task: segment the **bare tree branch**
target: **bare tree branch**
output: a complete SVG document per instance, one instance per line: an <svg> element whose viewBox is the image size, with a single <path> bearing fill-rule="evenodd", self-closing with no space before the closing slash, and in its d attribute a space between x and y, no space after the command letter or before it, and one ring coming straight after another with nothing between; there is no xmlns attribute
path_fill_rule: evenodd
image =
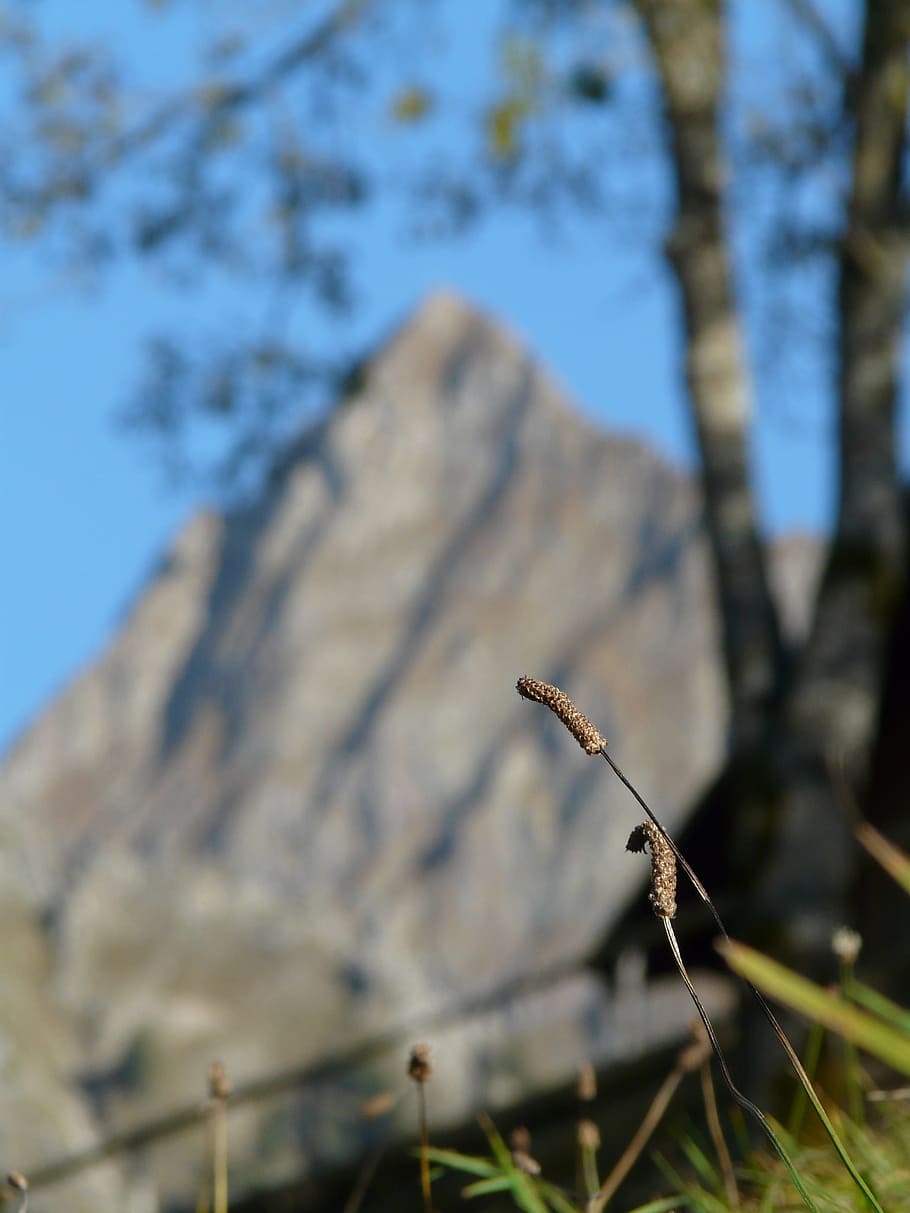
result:
<svg viewBox="0 0 910 1213"><path fill-rule="evenodd" d="M853 71L850 59L838 42L828 22L812 0L785 0L786 5L806 30L808 30L824 56L829 66L846 80L850 79Z"/></svg>
<svg viewBox="0 0 910 1213"><path fill-rule="evenodd" d="M90 178L119 166L159 141L175 126L186 119L195 119L206 126L259 101L323 52L338 35L353 25L369 4L369 0L343 0L334 11L306 33L279 52L258 71L247 79L236 80L208 90L197 85L168 99L137 125L112 139L84 174Z"/></svg>

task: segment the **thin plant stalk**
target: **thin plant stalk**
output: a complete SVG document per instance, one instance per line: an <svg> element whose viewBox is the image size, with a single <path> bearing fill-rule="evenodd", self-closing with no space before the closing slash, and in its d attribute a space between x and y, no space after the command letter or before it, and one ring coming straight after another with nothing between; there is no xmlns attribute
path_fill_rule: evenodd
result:
<svg viewBox="0 0 910 1213"><path fill-rule="evenodd" d="M711 1074L709 1057L702 1062L699 1072L707 1125L722 1172L726 1197L731 1210L738 1210L740 1206L739 1194L732 1159L721 1127L713 1081Z"/></svg>
<svg viewBox="0 0 910 1213"><path fill-rule="evenodd" d="M819 1024L811 1024L805 1048L806 1056L806 1069L809 1074L815 1074L818 1066L826 1032L824 1027ZM797 1138L801 1133L808 1104L807 1094L801 1085L796 1091L788 1126L788 1131L792 1137Z"/></svg>
<svg viewBox="0 0 910 1213"><path fill-rule="evenodd" d="M342 1213L358 1213L369 1186L373 1179L384 1154L386 1148L380 1145L370 1153L361 1169L356 1182L343 1208Z"/></svg>
<svg viewBox="0 0 910 1213"><path fill-rule="evenodd" d="M599 1191L601 1185L597 1162L597 1153L600 1143L600 1135L596 1125L590 1119L583 1119L578 1124L576 1133L577 1147L577 1189L580 1202L586 1202Z"/></svg>
<svg viewBox="0 0 910 1213"><path fill-rule="evenodd" d="M582 1146L582 1168L585 1193L592 1193L597 1192L599 1185L599 1177L595 1152L588 1147Z"/></svg>
<svg viewBox="0 0 910 1213"><path fill-rule="evenodd" d="M429 1161L429 1140L427 1120L425 1091L422 1085L417 1088L420 1143L420 1176L424 1213L432 1213L431 1187Z"/></svg>
<svg viewBox="0 0 910 1213"><path fill-rule="evenodd" d="M227 1113L224 1101L218 1100L213 1108L213 1213L228 1213L228 1158Z"/></svg>
<svg viewBox="0 0 910 1213"><path fill-rule="evenodd" d="M854 1163L818 1096L809 1077L793 1047L770 1007L760 992L751 982L743 978L773 1030L840 1159L874 1213L885 1213L876 1197ZM694 887L707 906L724 940L730 942L730 937L711 898L678 847L641 796L607 752L605 742L600 752L622 783L627 788L670 847ZM778 1153L783 1148L777 1143Z"/></svg>
<svg viewBox="0 0 910 1213"><path fill-rule="evenodd" d="M208 1078L212 1112L212 1173L213 1213L228 1213L228 1148L227 1103L232 1087L223 1063L215 1060L210 1067Z"/></svg>
<svg viewBox="0 0 910 1213"><path fill-rule="evenodd" d="M419 1152L420 1172L420 1181L424 1213L432 1213L431 1185L429 1159L429 1142L425 1087L432 1074L429 1047L424 1044L418 1044L412 1047L409 1057L407 1069L408 1077L414 1082L417 1093L420 1148Z"/></svg>
<svg viewBox="0 0 910 1213"><path fill-rule="evenodd" d="M670 919L665 917L663 923L671 950L684 983L703 1023L726 1085L732 1096L740 1106L757 1120L765 1133L769 1142L785 1166L794 1184L807 1207L817 1213L818 1209L802 1180L796 1168L765 1114L757 1105L740 1091L734 1083L712 1024L686 969Z"/></svg>
<svg viewBox="0 0 910 1213"><path fill-rule="evenodd" d="M586 1213L601 1213L621 1184L647 1144L662 1119L671 1100L686 1071L678 1064L667 1076L652 1101L638 1129L597 1192L588 1202Z"/></svg>
<svg viewBox="0 0 910 1213"><path fill-rule="evenodd" d="M600 1189L600 1181L597 1160L597 1153L601 1144L600 1134L597 1124L586 1114L588 1106L596 1098L597 1086L596 1076L593 1066L586 1062L579 1068L576 1092L579 1102L579 1109L582 1114L576 1125L577 1160L576 1173L576 1189L580 1205L584 1205Z"/></svg>
<svg viewBox="0 0 910 1213"><path fill-rule="evenodd" d="M600 754L646 814L649 820L674 855L708 909L723 939L730 943L730 937L710 896L679 848L635 787L607 752L607 740L561 689L534 678L521 677L516 688L521 696L544 705L556 715L589 755ZM874 1213L885 1213L838 1135L792 1045L762 994L748 979L744 979L779 1041L842 1162ZM795 1173L769 1123L757 1106L740 1093L732 1083L726 1063L697 995L685 971L674 933L669 928L668 936L681 973L708 1032L728 1088L744 1109L756 1114L791 1173ZM798 1184L804 1199L814 1208L804 1188Z"/></svg>
<svg viewBox="0 0 910 1213"><path fill-rule="evenodd" d="M852 1041L844 1037L842 1041L848 1104L850 1115L854 1123L861 1126L865 1124L865 1104L858 1050ZM854 981L854 960L849 955L841 957L840 986L845 997L851 998Z"/></svg>

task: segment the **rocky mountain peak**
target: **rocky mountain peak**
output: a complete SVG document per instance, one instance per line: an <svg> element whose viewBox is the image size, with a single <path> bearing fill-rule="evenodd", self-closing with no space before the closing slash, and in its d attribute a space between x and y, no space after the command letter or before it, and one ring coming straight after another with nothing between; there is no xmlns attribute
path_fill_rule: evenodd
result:
<svg viewBox="0 0 910 1213"><path fill-rule="evenodd" d="M196 1089L186 1083L220 1055L242 1076L274 1069L412 1016L585 957L647 875L623 850L637 814L602 762L585 757L552 719L514 695L516 676L530 673L564 686L594 720L671 826L679 821L722 754L726 712L698 495L691 482L638 443L609 436L582 419L522 345L466 302L439 292L367 362L345 402L294 445L259 502L227 515L200 514L183 529L102 656L76 679L19 741L0 772L0 806L10 862L32 906L53 918L53 994L79 1040L84 1072L114 1075L135 1055L153 1059L141 1083L119 1093L109 1113L157 1108Z"/></svg>

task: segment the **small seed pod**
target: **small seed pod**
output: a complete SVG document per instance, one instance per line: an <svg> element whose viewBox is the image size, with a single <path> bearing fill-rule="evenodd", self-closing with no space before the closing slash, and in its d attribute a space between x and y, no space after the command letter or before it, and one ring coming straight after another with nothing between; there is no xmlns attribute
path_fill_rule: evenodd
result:
<svg viewBox="0 0 910 1213"><path fill-rule="evenodd" d="M666 918L674 918L677 911L676 896L676 859L670 846L663 834L652 822L646 821L632 831L626 846L627 851L638 853L642 852L647 844L651 853L651 889L649 900L658 916Z"/></svg>
<svg viewBox="0 0 910 1213"><path fill-rule="evenodd" d="M535 1176L541 1174L541 1167L539 1163L531 1154L531 1136L527 1128L521 1126L514 1129L510 1136L510 1141L512 1161L518 1169L530 1175Z"/></svg>
<svg viewBox="0 0 910 1213"><path fill-rule="evenodd" d="M582 1149L593 1152L599 1150L601 1146L601 1137L598 1126L591 1119L583 1118L577 1124L577 1143Z"/></svg>
<svg viewBox="0 0 910 1213"><path fill-rule="evenodd" d="M606 746L607 742L596 727L575 707L568 695L557 687L529 676L523 676L517 680L516 688L520 696L532 701L540 703L550 709L560 720L589 756L595 754Z"/></svg>
<svg viewBox="0 0 910 1213"><path fill-rule="evenodd" d="M232 1084L228 1076L225 1064L218 1059L211 1063L208 1074L209 1095L212 1100L221 1101L227 1100L232 1090Z"/></svg>
<svg viewBox="0 0 910 1213"><path fill-rule="evenodd" d="M597 1084L596 1073L593 1066L590 1062L584 1061L578 1070L576 1093L579 1100L588 1102L594 1100L597 1094Z"/></svg>
<svg viewBox="0 0 910 1213"><path fill-rule="evenodd" d="M29 1181L23 1173L18 1171L11 1171L7 1176L7 1182L10 1188L19 1195L15 1207L15 1213L26 1213L28 1205L29 1189ZM4 1192L3 1198L4 1202L9 1198Z"/></svg>
<svg viewBox="0 0 910 1213"><path fill-rule="evenodd" d="M422 1084L426 1083L432 1075L432 1069L429 1046L425 1044L417 1044L412 1047L409 1058L407 1070L408 1075L415 1083Z"/></svg>

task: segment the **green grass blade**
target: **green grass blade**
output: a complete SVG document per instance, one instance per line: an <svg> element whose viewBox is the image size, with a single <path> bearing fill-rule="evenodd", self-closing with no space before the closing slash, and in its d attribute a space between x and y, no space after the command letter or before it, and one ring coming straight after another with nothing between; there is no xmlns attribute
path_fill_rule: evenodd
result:
<svg viewBox="0 0 910 1213"><path fill-rule="evenodd" d="M637 1207L628 1213L670 1213L675 1210L691 1207L690 1199L686 1196L675 1196L671 1197L660 1198Z"/></svg>
<svg viewBox="0 0 910 1213"><path fill-rule="evenodd" d="M721 1182L719 1170L710 1160L704 1151L690 1135L680 1140L680 1146L693 1169L705 1186L709 1188L718 1188Z"/></svg>
<svg viewBox="0 0 910 1213"><path fill-rule="evenodd" d="M873 989L854 979L846 992L849 999L893 1026L897 1030L910 1036L910 1011Z"/></svg>
<svg viewBox="0 0 910 1213"><path fill-rule="evenodd" d="M738 943L720 945L722 953L732 968L773 998L838 1033L900 1072L910 1076L910 1039L865 1011L853 1005L837 994L824 989L750 948Z"/></svg>
<svg viewBox="0 0 910 1213"><path fill-rule="evenodd" d="M779 1038L784 1046L807 1095L841 1161L862 1194L868 1206L876 1213L884 1213L882 1207L843 1143L792 1046L779 1028L777 1028ZM814 990L820 989L808 982L743 945L735 943L726 936L716 948L733 970L739 972L757 990L760 984L758 975L772 973L792 978ZM736 965L752 966L757 972L754 980ZM793 1169L785 1153L783 1159L793 1178ZM770 1021L776 1026L776 1022L769 1012ZM801 1193L805 1199L806 1195L801 1188Z"/></svg>
<svg viewBox="0 0 910 1213"><path fill-rule="evenodd" d="M430 1161L452 1170L461 1171L483 1177L490 1177L500 1174L500 1169L488 1159L461 1154L459 1152L433 1147L427 1149L427 1155Z"/></svg>
<svg viewBox="0 0 910 1213"><path fill-rule="evenodd" d="M910 895L910 857L865 821L856 828L855 834L859 842L890 876Z"/></svg>
<svg viewBox="0 0 910 1213"><path fill-rule="evenodd" d="M501 1174L488 1179L478 1180L462 1189L462 1196L469 1199L479 1196L497 1193L509 1189L511 1185L511 1178Z"/></svg>
<svg viewBox="0 0 910 1213"><path fill-rule="evenodd" d="M555 1213L578 1213L578 1207L565 1195L563 1191L554 1185L538 1179L537 1184L537 1190L545 1201Z"/></svg>

